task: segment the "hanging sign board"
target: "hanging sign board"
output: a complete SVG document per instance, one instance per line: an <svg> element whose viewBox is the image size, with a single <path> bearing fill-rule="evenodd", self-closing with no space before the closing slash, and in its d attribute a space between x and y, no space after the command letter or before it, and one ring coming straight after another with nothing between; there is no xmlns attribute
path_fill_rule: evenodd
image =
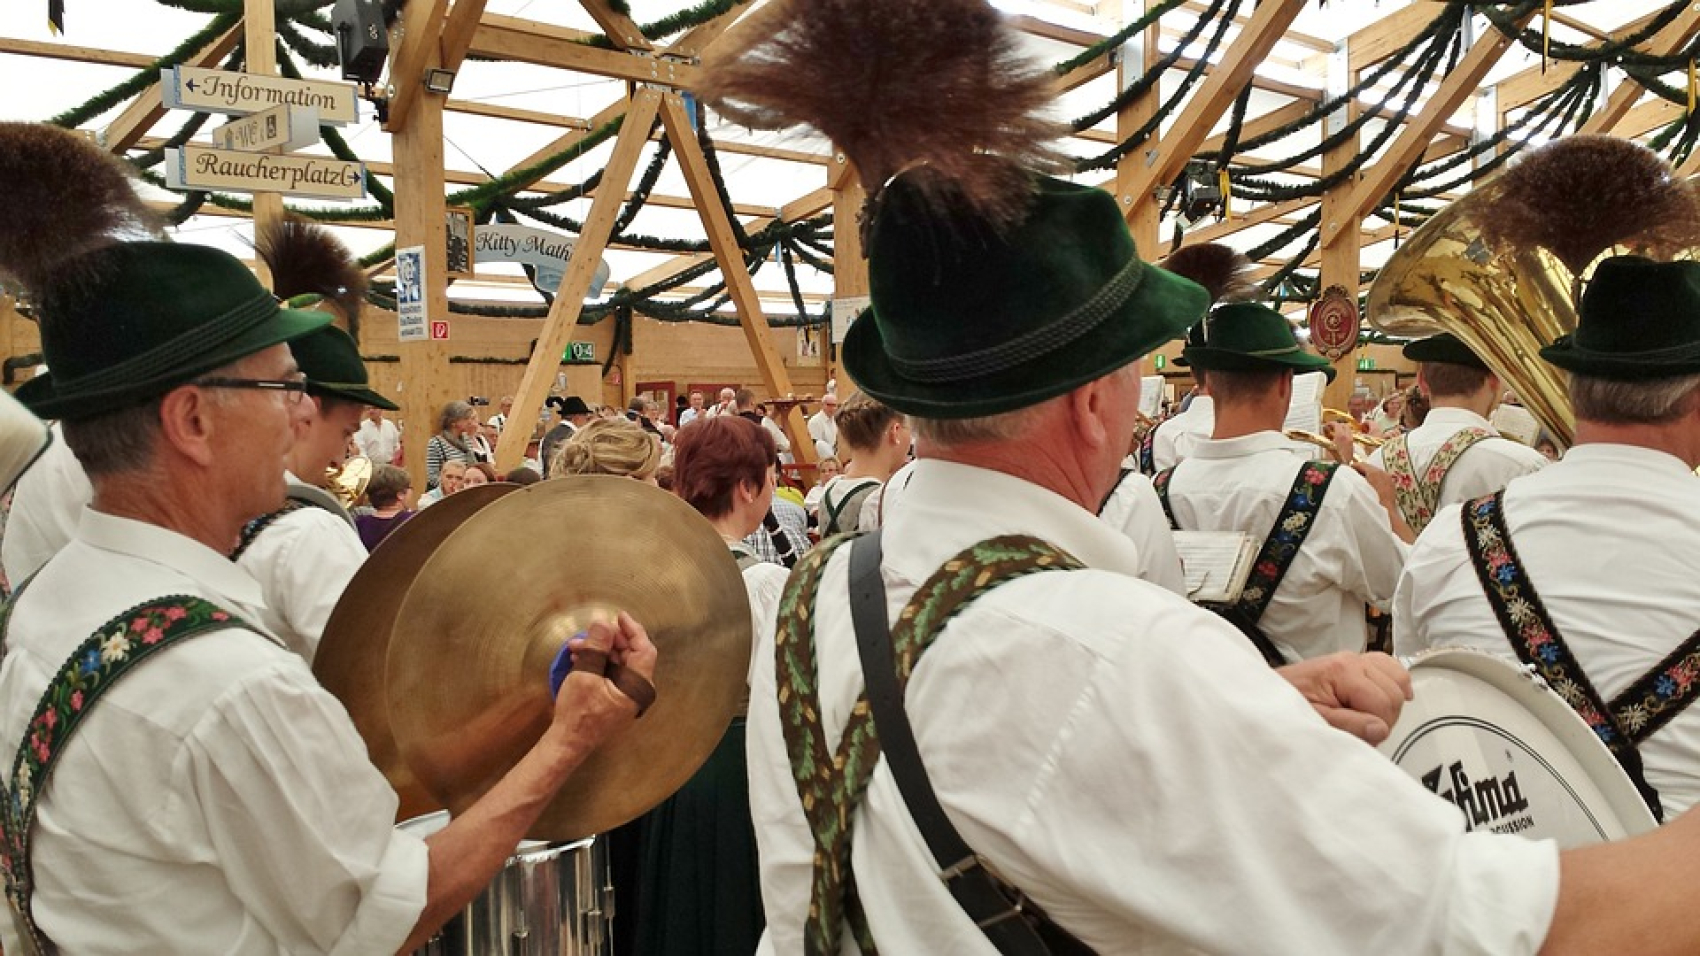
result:
<svg viewBox="0 0 1700 956"><path fill-rule="evenodd" d="M325 81L294 80L285 78L176 65L161 73L161 96L164 107L233 115L246 115L280 105L309 106L318 109L321 123L340 126L357 122L357 100L354 84Z"/></svg>
<svg viewBox="0 0 1700 956"><path fill-rule="evenodd" d="M430 340L430 330L426 315L425 258L423 245L397 249L395 262L396 278L395 292L398 320L398 338L401 342Z"/></svg>
<svg viewBox="0 0 1700 956"><path fill-rule="evenodd" d="M275 193L302 197L337 200L360 199L366 195L366 173L363 164L316 156L262 154L213 149L199 146L184 146L165 150L167 186L173 189L201 189Z"/></svg>
<svg viewBox="0 0 1700 956"><path fill-rule="evenodd" d="M838 298L833 299L831 305L832 341L836 344L842 343L849 327L861 313L871 307L871 297L863 295Z"/></svg>
<svg viewBox="0 0 1700 956"><path fill-rule="evenodd" d="M516 262L532 266L535 271L534 284L539 290L554 295L558 290L576 244L575 237L526 226L507 224L492 224L478 227L474 235L474 261L478 263L501 262ZM598 263L586 299L599 298L610 276L610 268L605 260Z"/></svg>
<svg viewBox="0 0 1700 956"><path fill-rule="evenodd" d="M301 107L284 104L237 119L211 132L213 143L218 149L249 152L289 152L319 142L319 122L317 109L311 106Z"/></svg>

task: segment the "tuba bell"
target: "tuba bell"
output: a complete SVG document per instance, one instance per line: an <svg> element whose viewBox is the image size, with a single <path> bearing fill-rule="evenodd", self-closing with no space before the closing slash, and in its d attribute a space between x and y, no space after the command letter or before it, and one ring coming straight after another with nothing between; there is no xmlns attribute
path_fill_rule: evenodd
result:
<svg viewBox="0 0 1700 956"><path fill-rule="evenodd" d="M1662 259L1690 257L1700 243L1694 191L1655 153L1629 141L1600 136L1572 136L1531 151L1517 164L1441 210L1416 230L1382 267L1369 292L1365 317L1375 329L1405 339L1450 331L1482 358L1563 448L1573 440L1574 418L1563 372L1540 358L1538 350L1576 328L1581 291L1594 263L1604 256L1632 252Z"/></svg>
<svg viewBox="0 0 1700 956"><path fill-rule="evenodd" d="M351 509L362 499L373 472L372 462L365 457L357 456L347 459L339 465L328 467L324 486L338 501L346 509Z"/></svg>

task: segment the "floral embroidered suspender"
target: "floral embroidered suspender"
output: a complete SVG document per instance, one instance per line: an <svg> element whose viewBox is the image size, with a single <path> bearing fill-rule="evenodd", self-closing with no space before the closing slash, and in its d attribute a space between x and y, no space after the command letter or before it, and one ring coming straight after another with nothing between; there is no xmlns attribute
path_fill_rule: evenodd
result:
<svg viewBox="0 0 1700 956"><path fill-rule="evenodd" d="M857 536L843 535L823 542L804 557L792 574L781 599L776 644L776 673L782 728L797 789L815 844L810 908L804 934L805 952L813 956L835 956L846 920L862 953L877 953L858 894L850 856L853 818L881 755L866 694L858 695L835 751L830 751L821 725L814 629L816 598L821 576L833 552ZM900 686L904 688L919 659L954 615L988 590L1010 580L1036 571L1077 569L1082 566L1073 557L1034 537L1004 536L977 543L946 562L916 592L891 629Z"/></svg>
<svg viewBox="0 0 1700 956"><path fill-rule="evenodd" d="M1138 444L1137 460L1139 471L1146 476L1153 476L1157 471L1154 461L1154 442L1157 429L1157 425L1152 425Z"/></svg>
<svg viewBox="0 0 1700 956"><path fill-rule="evenodd" d="M1486 597L1514 652L1579 714L1622 765L1656 818L1663 822L1662 806L1657 791L1646 782L1637 746L1672 719L1700 695L1700 632L1695 633L1609 703L1602 698L1557 630L1513 546L1504 517L1504 490L1466 503L1461 512L1464 539Z"/></svg>
<svg viewBox="0 0 1700 956"><path fill-rule="evenodd" d="M1231 605L1204 603L1200 605L1225 618L1249 638L1271 666L1276 667L1289 663L1257 625L1313 527L1315 518L1338 466L1330 462L1306 461L1300 469L1286 497L1285 502L1260 550L1239 600ZM1157 474L1153 483L1172 528L1181 530L1172 509L1168 490L1174 467Z"/></svg>
<svg viewBox="0 0 1700 956"><path fill-rule="evenodd" d="M1409 452L1407 435L1398 435L1384 445L1383 461L1393 482L1396 504L1414 532L1420 533L1431 522L1438 507L1442 482L1452 466L1465 451L1483 439L1494 437L1494 432L1477 427L1470 427L1453 434L1439 447L1421 479L1417 478Z"/></svg>
<svg viewBox="0 0 1700 956"><path fill-rule="evenodd" d="M152 600L115 616L82 643L49 682L28 725L27 736L20 743L11 774L0 783L0 865L3 869L7 902L27 953L50 953L55 951L34 923L31 905L34 886L31 862L31 838L37 803L65 746L95 702L118 681L151 656L186 639L209 631L251 626L203 599L180 594ZM0 655L4 655L6 634L13 608L30 582L26 582L0 610Z"/></svg>

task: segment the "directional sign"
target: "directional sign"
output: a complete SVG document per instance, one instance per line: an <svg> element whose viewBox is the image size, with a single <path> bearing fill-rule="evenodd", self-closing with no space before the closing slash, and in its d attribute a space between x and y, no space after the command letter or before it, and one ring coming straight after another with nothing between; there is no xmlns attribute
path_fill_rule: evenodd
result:
<svg viewBox="0 0 1700 956"><path fill-rule="evenodd" d="M279 105L312 106L319 110L321 123L341 126L357 121L356 95L354 84L323 81L309 81L177 65L162 72L161 101L168 108L238 115L254 113Z"/></svg>
<svg viewBox="0 0 1700 956"><path fill-rule="evenodd" d="M249 152L288 152L319 142L318 110L314 107L300 107L284 104L237 119L213 131L212 136L214 145L221 149Z"/></svg>
<svg viewBox="0 0 1700 956"><path fill-rule="evenodd" d="M557 291L571 258L576 242L574 237L525 226L497 224L478 227L475 233L474 260L479 263L500 262L519 262L533 266L536 272L534 283L539 290L553 294ZM598 298L610 275L610 269L605 260L599 262L586 297Z"/></svg>
<svg viewBox="0 0 1700 956"><path fill-rule="evenodd" d="M295 196L326 199L358 199L366 196L364 164L317 156L260 154L212 149L196 146L165 149L167 184L172 189L204 189L278 193Z"/></svg>

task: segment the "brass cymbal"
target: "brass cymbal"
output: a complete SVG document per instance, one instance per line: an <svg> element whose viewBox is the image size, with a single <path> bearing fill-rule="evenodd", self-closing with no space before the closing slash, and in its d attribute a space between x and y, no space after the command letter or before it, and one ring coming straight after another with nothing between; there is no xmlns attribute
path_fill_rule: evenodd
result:
<svg viewBox="0 0 1700 956"><path fill-rule="evenodd" d="M534 484L483 509L431 556L402 603L390 645L388 671L390 721L403 758L421 783L453 813L462 812L499 780L537 742L553 716L547 670L563 641L597 620L610 620L623 609L643 625L659 650L656 704L633 726L605 743L579 767L527 836L542 840L572 840L605 831L639 815L676 791L712 752L745 697L752 619L740 572L726 545L708 522L677 497L643 482L608 476L572 476Z"/></svg>
<svg viewBox="0 0 1700 956"><path fill-rule="evenodd" d="M519 488L514 484L494 483L471 487L442 499L394 529L355 574L327 620L313 664L314 674L325 688L342 702L367 746L369 757L390 782L400 798L398 822L437 810L443 806L418 782L401 757L392 733L386 698L384 672L393 626L404 596L433 552L479 509Z"/></svg>

